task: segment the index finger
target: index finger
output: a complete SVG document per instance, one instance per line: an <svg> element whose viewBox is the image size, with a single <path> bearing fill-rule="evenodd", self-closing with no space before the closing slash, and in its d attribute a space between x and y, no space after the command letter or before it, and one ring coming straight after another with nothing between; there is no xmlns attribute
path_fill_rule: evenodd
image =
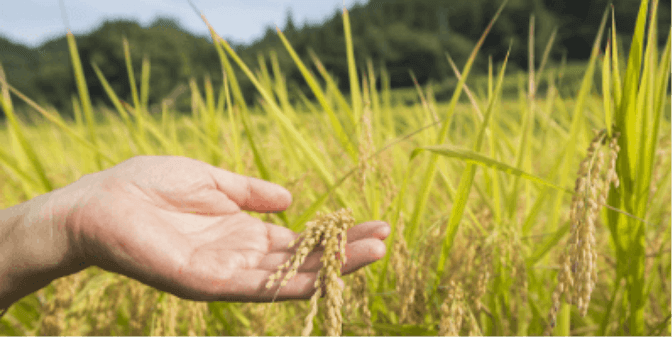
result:
<svg viewBox="0 0 672 337"><path fill-rule="evenodd" d="M251 177L245 176L214 167L213 166L212 177L217 185L217 189L225 194L242 209L248 211L261 212L278 212L286 209L292 204L292 197L290 192L281 186L274 183Z"/></svg>

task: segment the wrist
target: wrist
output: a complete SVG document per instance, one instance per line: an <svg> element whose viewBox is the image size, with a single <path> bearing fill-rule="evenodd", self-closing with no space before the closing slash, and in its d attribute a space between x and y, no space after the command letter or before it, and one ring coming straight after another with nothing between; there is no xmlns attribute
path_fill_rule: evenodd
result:
<svg viewBox="0 0 672 337"><path fill-rule="evenodd" d="M66 187L36 197L24 203L0 211L0 309L7 307L25 296L46 286L55 279L72 274L84 268L77 265L78 255L71 240L72 236L70 230L66 225L66 220L70 211L72 202Z"/></svg>

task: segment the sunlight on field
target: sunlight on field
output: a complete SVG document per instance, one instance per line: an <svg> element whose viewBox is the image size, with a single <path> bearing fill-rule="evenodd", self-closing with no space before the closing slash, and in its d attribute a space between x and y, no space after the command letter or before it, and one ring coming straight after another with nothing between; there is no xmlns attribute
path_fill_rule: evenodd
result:
<svg viewBox="0 0 672 337"><path fill-rule="evenodd" d="M346 99L325 71L317 79L295 58L317 100L288 105L286 88L274 84L277 74L247 71L264 100L261 107L246 107L236 81L226 77L225 86L203 94L192 84L193 111L185 116L165 108L157 115L149 115L134 89L134 102L124 103L111 96L117 110L92 108L80 86L76 122L64 123L54 110L38 109L41 125L26 127L23 116L18 124L10 103L10 88L0 74L1 102L9 121L0 131L0 207L5 208L71 183L86 174L106 169L136 155L181 155L200 160L227 170L275 182L291 191L294 202L286 212L252 216L301 232L318 213L333 214L342 209L351 209L356 223L381 219L392 225L385 258L345 278L341 331L330 325L326 298L317 302L319 312L313 319L312 334L375 335L541 335L548 332L558 335L670 335L670 96L666 94L670 71L670 38L663 50L643 39L647 1L643 1L635 36L645 49L630 51L642 57L615 54L606 13L583 80L571 98L559 92L550 80L544 92L535 92L541 77L556 78L557 73L535 68L517 97L500 97L507 70L491 68L479 88L464 85L480 43L460 73L450 102L436 102L431 91L416 87L417 106L392 105L388 89L378 93L372 81L386 81L385 69L374 69L369 61L366 74L355 71L347 10L344 17L352 93ZM0 333L10 335L300 335L305 329L312 303L300 301L267 304L188 301L95 267L61 279L12 306L0 322ZM228 45L212 31L225 73L243 65ZM645 228L637 237L624 234L644 221ZM592 79L597 68L601 75L600 91ZM92 115L105 116L105 123L92 123ZM618 68L618 60L627 59L628 68ZM68 35L72 50L76 51L74 36ZM640 66L642 62L642 86L637 79ZM279 32L290 54L295 52ZM648 117L635 124L637 114Z"/></svg>

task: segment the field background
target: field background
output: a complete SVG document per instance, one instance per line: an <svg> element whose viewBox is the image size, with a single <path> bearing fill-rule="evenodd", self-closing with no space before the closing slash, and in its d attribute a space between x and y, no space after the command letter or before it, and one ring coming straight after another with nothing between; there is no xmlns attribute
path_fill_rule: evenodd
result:
<svg viewBox="0 0 672 337"><path fill-rule="evenodd" d="M164 104L160 113L148 114L144 75L139 96L133 79L133 102L119 102L116 110L91 105L80 84L80 98L73 98L75 120L63 120L55 109L47 106L19 111L1 130L0 207L7 208L139 154L188 156L234 172L266 179L286 187L295 198L291 207L279 215L252 215L299 232L318 210L328 214L343 208L352 208L356 223L381 219L393 226L385 258L344 279L343 335L435 335L439 334L544 335L550 322L549 313L557 306L556 335L670 335L670 148L669 41L659 51L656 43L643 44L655 55L643 59L642 77L656 84L655 89L640 86L626 76L627 54L614 56L608 29L600 29L589 64L533 67L535 73L507 71L488 62L488 74L461 81L391 91L386 69L375 69L369 60L357 78L351 77L351 95L340 92L326 72L320 72L319 84L311 88L316 96L325 95L323 102L298 96L292 105L275 55L265 55L275 67L247 74L255 79L264 104L247 107L235 79L229 78L222 87L214 87L208 79L190 81L191 114L178 113ZM0 322L1 335L300 335L311 305L306 301L268 304L202 303L180 299L127 278L95 268L61 279L14 304ZM651 155L644 167L652 172L645 186L646 208L633 214L646 222L601 208L594 229L597 279L585 316L574 305L553 303L562 263L561 256L573 243L572 195L538 181L550 183L572 191L595 131L608 128L607 118L627 134L620 116L638 113L652 117L644 122L652 132L642 139ZM628 257L641 263L643 279L627 278L623 266ZM230 73L235 54L223 44L216 44L225 72ZM5 79L0 75L5 114L14 116ZM642 223L639 234L625 232L613 222ZM636 107L624 97L629 90L651 101ZM325 315L315 317L313 335L324 335ZM628 250L620 241L634 242L640 237L644 251ZM459 74L467 76L478 51L478 44ZM343 14L347 48L351 48L348 15ZM412 136L368 159L373 153L413 132ZM425 147L445 144L444 153L438 155ZM348 51L349 69L354 72L354 59ZM128 43L120 46L130 61ZM70 46L76 51L74 36L68 35ZM444 91L449 101L436 101ZM378 90L372 82L388 83ZM256 151L264 164L254 161ZM350 142L356 152L345 150ZM339 136L337 124L346 130ZM327 311L321 302L319 313Z"/></svg>

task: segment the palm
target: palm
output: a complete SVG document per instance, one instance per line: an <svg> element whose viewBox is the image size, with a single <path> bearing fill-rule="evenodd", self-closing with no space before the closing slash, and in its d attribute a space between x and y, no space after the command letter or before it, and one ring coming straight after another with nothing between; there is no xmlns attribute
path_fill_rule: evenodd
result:
<svg viewBox="0 0 672 337"><path fill-rule="evenodd" d="M89 191L72 218L78 244L86 262L129 276L154 287L186 299L267 302L273 299L275 289L265 289L265 283L270 275L293 254L294 250L286 247L298 235L286 228L266 223L242 211L274 212L286 209L291 203L291 196L280 188L267 182L230 173L189 158L161 156L143 156L130 159L110 169L88 177ZM368 223L352 228L348 233L348 263L342 271L347 274L378 259L384 254L384 245L379 241L385 238L388 229L380 231L380 224ZM320 251L310 255L298 275L279 292L277 300L300 299L309 298L315 290L313 286L320 263Z"/></svg>

